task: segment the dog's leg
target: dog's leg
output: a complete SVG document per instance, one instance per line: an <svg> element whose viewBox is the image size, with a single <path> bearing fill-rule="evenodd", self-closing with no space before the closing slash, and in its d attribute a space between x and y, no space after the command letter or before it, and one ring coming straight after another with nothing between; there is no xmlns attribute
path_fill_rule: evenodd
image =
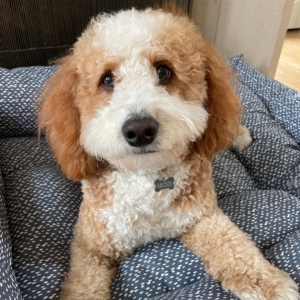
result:
<svg viewBox="0 0 300 300"><path fill-rule="evenodd" d="M70 270L62 287L62 294L60 300L106 300L110 299L110 289L111 281L115 274L119 261L124 258L124 254L120 253L114 249L110 236L107 232L106 225L101 222L97 213L97 209L105 199L103 194L101 198L96 192L102 187L101 183L98 187L94 182L97 188L92 189L94 183L90 183L90 185L86 184L87 188L83 189L85 192L85 197L81 205L79 216L74 229L74 236L71 247L71 253ZM93 197L86 191L89 187L92 194L94 193L97 197Z"/></svg>
<svg viewBox="0 0 300 300"><path fill-rule="evenodd" d="M90 251L75 240L72 246L72 253L70 265L70 270L62 287L62 294L60 300L106 300L110 299L110 289L111 281L115 274L116 269L116 265L112 259L96 252Z"/></svg>
<svg viewBox="0 0 300 300"><path fill-rule="evenodd" d="M111 299L110 294L110 287L112 279L116 272L118 263L128 255L115 249L112 239L107 230L105 222L101 222L99 215L99 209L107 204L111 191L104 176L99 178L95 177L82 181L82 189L84 196L81 206L78 219L74 229L74 236L71 248L71 253L70 270L62 287L62 294L60 300L106 300Z"/></svg>
<svg viewBox="0 0 300 300"><path fill-rule="evenodd" d="M249 131L245 126L241 125L239 125L239 133L237 137L234 141L232 145L232 147L236 148L237 150L241 151L247 148L251 145L252 141L252 139L251 135Z"/></svg>
<svg viewBox="0 0 300 300"><path fill-rule="evenodd" d="M209 217L205 216L185 234L180 238L192 252L203 258L203 261L208 274L221 281L224 289L232 291L241 299L249 300L250 299L264 300L268 299L294 300L299 299L298 288L292 279L284 272L271 265L263 256L252 241L219 210L218 212Z"/></svg>

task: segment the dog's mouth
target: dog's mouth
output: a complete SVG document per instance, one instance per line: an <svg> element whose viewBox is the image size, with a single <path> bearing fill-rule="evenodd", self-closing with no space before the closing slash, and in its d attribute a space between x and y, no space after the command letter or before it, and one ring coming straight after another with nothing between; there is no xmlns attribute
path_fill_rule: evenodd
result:
<svg viewBox="0 0 300 300"><path fill-rule="evenodd" d="M129 153L127 154L138 155L153 154L159 152L158 145L154 144L156 145L151 145L147 147L129 147L132 148L128 151Z"/></svg>
<svg viewBox="0 0 300 300"><path fill-rule="evenodd" d="M139 154L150 154L158 152L156 151L145 150L141 150L139 151L133 154L141 155Z"/></svg>

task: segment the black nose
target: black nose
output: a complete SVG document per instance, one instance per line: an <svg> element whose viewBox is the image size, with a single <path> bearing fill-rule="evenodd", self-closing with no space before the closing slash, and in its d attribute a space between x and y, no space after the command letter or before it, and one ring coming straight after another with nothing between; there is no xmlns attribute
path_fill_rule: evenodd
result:
<svg viewBox="0 0 300 300"><path fill-rule="evenodd" d="M150 117L146 117L138 118L134 117L130 119L129 119L123 124L122 128L122 132L124 137L129 144L130 145L134 147L140 147L145 146L151 144L154 140L157 134L158 130L158 125L157 121Z"/></svg>

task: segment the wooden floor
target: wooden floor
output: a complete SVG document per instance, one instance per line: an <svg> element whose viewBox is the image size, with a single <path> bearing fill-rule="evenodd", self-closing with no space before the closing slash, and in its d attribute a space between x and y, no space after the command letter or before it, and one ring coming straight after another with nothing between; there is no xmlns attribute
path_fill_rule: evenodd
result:
<svg viewBox="0 0 300 300"><path fill-rule="evenodd" d="M280 58L279 62L275 76L275 79L288 86L300 92L300 29L292 30L288 31L286 36Z"/></svg>

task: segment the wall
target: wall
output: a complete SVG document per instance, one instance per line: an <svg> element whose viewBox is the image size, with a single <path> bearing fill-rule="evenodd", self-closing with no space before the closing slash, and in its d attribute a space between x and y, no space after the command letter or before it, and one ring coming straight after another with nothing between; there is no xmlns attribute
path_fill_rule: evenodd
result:
<svg viewBox="0 0 300 300"><path fill-rule="evenodd" d="M289 29L293 29L300 28L300 0L295 0L294 3L292 12L288 27Z"/></svg>
<svg viewBox="0 0 300 300"><path fill-rule="evenodd" d="M228 58L241 53L245 55L245 61L252 65L266 75L274 77L279 59L294 0L197 0L193 0L191 12L192 17L202 33L203 37L208 41L216 46L222 54Z"/></svg>

